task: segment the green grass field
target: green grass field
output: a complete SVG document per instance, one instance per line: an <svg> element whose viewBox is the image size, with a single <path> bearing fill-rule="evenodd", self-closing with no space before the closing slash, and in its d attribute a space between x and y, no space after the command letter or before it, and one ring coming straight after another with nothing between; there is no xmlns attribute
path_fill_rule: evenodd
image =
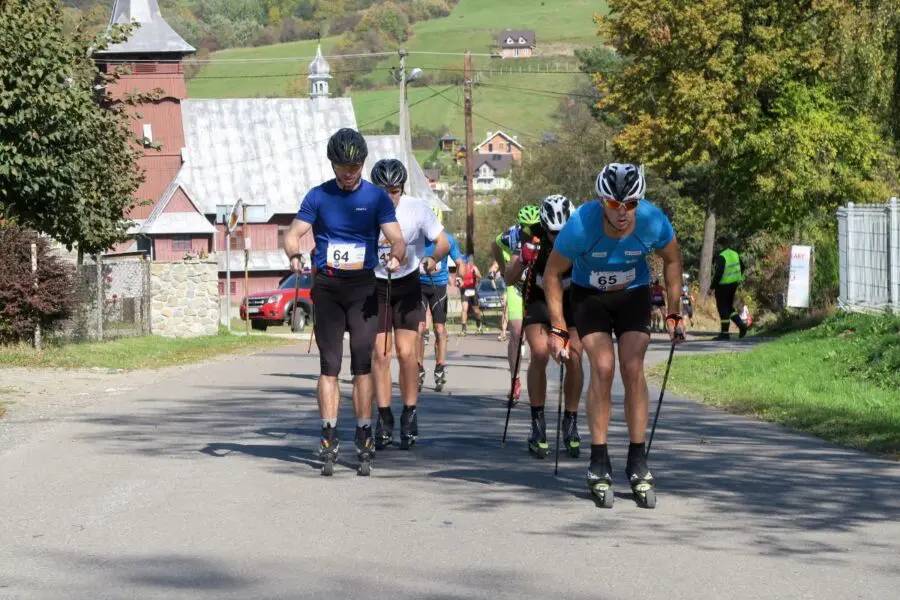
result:
<svg viewBox="0 0 900 600"><path fill-rule="evenodd" d="M732 412L749 415L858 449L900 457L900 317L874 317L858 315L838 315L805 332L792 333L747 352L678 358L673 361L668 386L671 391L704 401ZM665 365L659 365L653 371L658 376Z"/></svg>
<svg viewBox="0 0 900 600"><path fill-rule="evenodd" d="M38 352L27 346L0 346L0 376L2 376L2 367L105 368L129 370L151 368L159 368L201 361L218 355L253 351L293 343L290 339L261 335L244 336L222 334L214 336L180 339L173 339L154 336L121 339L104 342L59 345L50 347Z"/></svg>
<svg viewBox="0 0 900 600"><path fill-rule="evenodd" d="M491 120L536 137L552 127L552 116L558 106L558 97L507 89L513 87L560 92L568 91L584 75L559 73L496 73L500 69L536 69L559 63L575 66L572 48L597 44L593 14L606 10L605 0L516 0L514 10L509 3L499 0L461 0L450 16L415 24L408 44L410 69L418 67L434 75L443 69L462 70L462 53L468 50L476 54L489 54L496 31L506 28L527 28L536 30L539 52L553 55L527 60L502 60L479 56L473 57L473 64L485 86L476 88L474 99L475 115L474 124L475 136L480 142L486 131L500 129ZM194 98L213 98L306 96L306 69L316 49L316 41L302 41L256 48L223 50L212 55L213 61L189 82L189 97ZM396 56L381 61L369 77L380 89L350 91L360 125L369 124L366 129L378 129L387 119L396 124L397 114L378 119L397 110L397 91L389 82L387 69L398 64ZM462 139L462 109L438 96L423 101L434 91L414 86L410 91L410 104L423 100L421 104L410 108L411 123L432 130L447 126ZM355 67L354 59L331 59L332 71ZM322 39L324 53L331 53L337 43L336 37ZM462 88L452 88L445 94L462 104ZM453 56L425 54L430 52L449 53ZM448 86L435 84L433 88L443 90Z"/></svg>

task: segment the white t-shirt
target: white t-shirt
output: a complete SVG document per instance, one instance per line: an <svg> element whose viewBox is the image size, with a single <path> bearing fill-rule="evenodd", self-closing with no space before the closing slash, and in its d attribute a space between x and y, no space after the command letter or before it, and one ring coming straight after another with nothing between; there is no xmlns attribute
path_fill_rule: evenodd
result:
<svg viewBox="0 0 900 600"><path fill-rule="evenodd" d="M430 207L422 200L403 194L395 209L396 215L404 240L407 244L406 259L402 262L398 271L391 274L392 278L400 278L418 270L427 242L436 240L442 231L443 227ZM376 277L380 279L387 279L387 272L383 265L384 257L389 256L392 247L382 233L379 238L378 249L378 263L375 270Z"/></svg>

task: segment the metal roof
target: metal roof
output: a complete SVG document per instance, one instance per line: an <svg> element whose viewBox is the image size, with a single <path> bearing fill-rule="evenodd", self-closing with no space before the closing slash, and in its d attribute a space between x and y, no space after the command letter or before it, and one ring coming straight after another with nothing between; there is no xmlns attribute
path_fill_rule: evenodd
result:
<svg viewBox="0 0 900 600"><path fill-rule="evenodd" d="M183 100L182 105L186 153L186 160L179 179L188 185L199 208L205 214L216 213L216 205L233 205L239 197L248 205L266 206L264 222L275 214L296 213L302 199L310 188L334 177L326 152L327 142L331 135L340 128L357 126L350 98L285 99L249 99Z"/></svg>
<svg viewBox="0 0 900 600"><path fill-rule="evenodd" d="M249 271L253 272L266 271L286 271L290 269L289 261L283 250L259 250L250 252ZM230 264L232 272L244 270L244 251L232 251L228 254L230 258ZM220 251L216 254L219 271L227 271L226 252Z"/></svg>
<svg viewBox="0 0 900 600"><path fill-rule="evenodd" d="M321 44L318 44L316 56L310 64L308 68L308 79L319 78L331 78L330 73L330 66L329 64L322 54Z"/></svg>
<svg viewBox="0 0 900 600"><path fill-rule="evenodd" d="M216 229L200 211L184 183L176 176L167 188L148 217L142 224L139 231L144 234L215 234ZM166 212L167 207L179 188L183 191L184 195L197 212Z"/></svg>
<svg viewBox="0 0 900 600"><path fill-rule="evenodd" d="M97 53L98 55L113 54L146 54L169 53L186 54L196 52L195 48L186 42L162 17L157 0L116 0L111 14L110 25L125 24L136 22L140 25L135 28L125 42L112 45L106 49Z"/></svg>

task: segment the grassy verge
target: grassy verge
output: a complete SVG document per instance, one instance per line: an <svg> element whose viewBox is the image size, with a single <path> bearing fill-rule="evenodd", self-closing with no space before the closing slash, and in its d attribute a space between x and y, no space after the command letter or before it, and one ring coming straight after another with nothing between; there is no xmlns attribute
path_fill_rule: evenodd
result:
<svg viewBox="0 0 900 600"><path fill-rule="evenodd" d="M809 330L790 334L747 352L677 358L673 363L668 385L673 392L696 398L729 411L748 415L812 434L837 443L875 453L900 456L900 317L838 314ZM659 365L653 370L657 376L665 365Z"/></svg>
<svg viewBox="0 0 900 600"><path fill-rule="evenodd" d="M0 347L0 367L110 368L127 370L159 368L201 361L218 355L253 351L293 343L290 339L259 335L244 336L222 334L215 336L181 339L175 339L152 336L136 338L127 338L105 342L57 345L38 352L27 346Z"/></svg>

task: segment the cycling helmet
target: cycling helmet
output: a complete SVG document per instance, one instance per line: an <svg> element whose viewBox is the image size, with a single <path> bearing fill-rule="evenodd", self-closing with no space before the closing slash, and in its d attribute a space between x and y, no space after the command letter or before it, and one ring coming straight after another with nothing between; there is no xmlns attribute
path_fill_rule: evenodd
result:
<svg viewBox="0 0 900 600"><path fill-rule="evenodd" d="M383 188L403 188L407 180L407 171L402 162L396 159L383 159L376 162L371 171L371 181L376 185Z"/></svg>
<svg viewBox="0 0 900 600"><path fill-rule="evenodd" d="M602 199L612 199L620 202L635 201L641 200L644 196L646 184L642 171L638 166L632 164L610 163L603 168L596 180L595 190L598 197Z"/></svg>
<svg viewBox="0 0 900 600"><path fill-rule="evenodd" d="M517 214L517 222L523 227L531 226L540 223L540 211L538 207L534 205L527 205L520 208Z"/></svg>
<svg viewBox="0 0 900 600"><path fill-rule="evenodd" d="M329 140L327 147L327 156L329 161L334 164L346 165L347 164L363 164L368 154L367 145L363 136L355 130L350 128L342 128L335 133Z"/></svg>
<svg viewBox="0 0 900 600"><path fill-rule="evenodd" d="M547 197L543 200L540 209L540 219L542 226L547 232L554 233L558 233L563 227L571 215L572 209L571 202L564 195L555 194Z"/></svg>

